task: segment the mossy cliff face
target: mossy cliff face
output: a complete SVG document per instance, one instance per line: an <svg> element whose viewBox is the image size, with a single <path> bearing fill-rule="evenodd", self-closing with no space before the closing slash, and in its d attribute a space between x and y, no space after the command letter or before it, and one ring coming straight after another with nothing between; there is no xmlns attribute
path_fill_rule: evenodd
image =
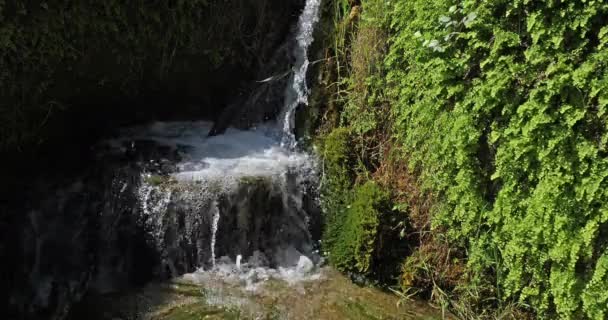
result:
<svg viewBox="0 0 608 320"><path fill-rule="evenodd" d="M347 149L336 148L349 162L350 184L342 185L342 171L331 170L333 155L325 156L326 181L337 180L322 187L332 190L327 202L339 206L328 213L328 235L345 232L344 219L331 220L332 215L352 210L358 196L349 190L372 180L390 193L391 207L403 214L378 225L388 230L400 230L404 238L392 243L409 247L404 253L401 283L405 293L419 292L464 318L494 318L511 312L516 319L524 317L515 309L539 318L606 319L608 293L600 288L608 288L608 211L607 110L608 4L600 1L449 1L441 0L425 1L332 0L334 19L326 62L322 68L323 93L314 106L321 123L318 127L319 140L333 140L336 126L349 133ZM337 203L343 193L355 197ZM320 148L321 157L327 149Z"/></svg>
<svg viewBox="0 0 608 320"><path fill-rule="evenodd" d="M0 1L0 141L0 151L28 151L47 141L78 140L80 136L124 124L149 120L185 117L213 117L247 84L252 83L260 68L272 59L273 54L284 41L303 4L302 0L158 1L82 1L64 2L28 1Z"/></svg>

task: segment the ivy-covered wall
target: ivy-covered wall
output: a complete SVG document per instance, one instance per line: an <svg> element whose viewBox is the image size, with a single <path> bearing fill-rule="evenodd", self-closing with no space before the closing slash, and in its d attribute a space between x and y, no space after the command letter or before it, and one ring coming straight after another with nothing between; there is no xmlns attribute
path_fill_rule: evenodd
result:
<svg viewBox="0 0 608 320"><path fill-rule="evenodd" d="M322 138L336 126L349 133L350 145L343 158L352 159L351 181L357 186L372 180L390 192L393 209L405 215L391 224L389 230L404 228L403 240L411 249L404 251L401 281L403 292L423 294L463 317L490 317L491 312L523 311L541 318L604 319L608 316L608 47L608 3L601 1L395 1L365 0L358 2L336 0L333 47L324 73L331 76L331 101L318 104L324 119L339 119L319 127ZM326 157L326 180L332 180L331 158ZM349 209L358 201L355 197L342 205ZM378 230L374 242L382 241ZM330 241L328 251L335 247Z"/></svg>
<svg viewBox="0 0 608 320"><path fill-rule="evenodd" d="M255 0L133 1L36 1L0 1L0 124L0 151L28 151L49 140L68 140L88 131L131 122L180 116L213 118L226 102L227 97L238 94L243 83L252 81L257 69L268 60L289 31L294 16L302 5L302 1Z"/></svg>

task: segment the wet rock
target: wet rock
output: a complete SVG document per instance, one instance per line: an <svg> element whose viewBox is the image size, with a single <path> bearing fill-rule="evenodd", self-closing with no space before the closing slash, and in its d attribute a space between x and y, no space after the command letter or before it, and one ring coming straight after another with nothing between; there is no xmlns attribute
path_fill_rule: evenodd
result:
<svg viewBox="0 0 608 320"><path fill-rule="evenodd" d="M300 258L297 265L297 271L302 274L307 274L311 273L314 269L314 265L313 263L308 257L304 256L300 256Z"/></svg>

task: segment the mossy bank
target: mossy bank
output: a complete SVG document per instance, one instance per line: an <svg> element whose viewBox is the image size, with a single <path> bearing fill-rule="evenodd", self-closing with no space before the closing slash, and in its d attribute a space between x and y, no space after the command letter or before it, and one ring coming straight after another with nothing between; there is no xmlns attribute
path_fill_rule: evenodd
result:
<svg viewBox="0 0 608 320"><path fill-rule="evenodd" d="M400 285L402 294L422 296L464 318L488 318L499 316L577 319L605 319L608 314L608 274L606 266L608 245L608 132L606 108L608 104L608 4L600 1L537 2L523 1L331 1L327 58L321 69L319 96L314 105L320 122L317 126L318 153L324 160L323 197L327 225L324 250L339 269L360 272L375 279L381 276L373 271L391 264L381 259L400 260L400 276L390 267L387 285Z"/></svg>

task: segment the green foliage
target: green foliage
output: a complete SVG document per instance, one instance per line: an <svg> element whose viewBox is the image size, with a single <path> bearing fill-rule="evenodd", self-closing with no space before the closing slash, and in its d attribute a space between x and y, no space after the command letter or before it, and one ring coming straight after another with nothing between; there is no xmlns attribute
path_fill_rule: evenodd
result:
<svg viewBox="0 0 608 320"><path fill-rule="evenodd" d="M364 0L362 18L351 39L339 53L350 62L337 99L343 106L342 125L350 129L354 157L372 172L383 164L370 165L360 150L375 150L383 126L388 126L397 145L401 146L401 157L419 177L424 191L432 194L435 202L432 214L433 232L447 238L444 250L455 247L468 255L467 272L471 277L463 287L476 283L493 284L493 296L488 299L463 298L467 300L499 301L493 306L504 309L511 305L526 305L541 318L604 319L608 316L608 258L608 28L608 4L603 1L486 1L474 0L392 1ZM356 237L344 237L343 252L355 252ZM374 45L379 38L375 35L387 37L388 48ZM353 173L368 179L370 173L359 170ZM426 265L430 273L443 268ZM424 254L437 250L427 244ZM472 290L455 288L461 295ZM343 224L350 223L345 209ZM390 112L379 108L389 104ZM385 113L390 113L389 119L381 117Z"/></svg>
<svg viewBox="0 0 608 320"><path fill-rule="evenodd" d="M323 180L321 186L321 201L325 215L325 230L323 240L323 247L331 262L341 270L368 273L372 271L372 262L377 244L377 235L380 222L380 216L387 206L388 194L377 185L370 181L363 184L354 186L353 182L351 136L348 130L344 128L337 128L327 135L321 143L320 149L323 160Z"/></svg>
<svg viewBox="0 0 608 320"><path fill-rule="evenodd" d="M350 133L347 128L336 128L321 141L321 151L324 162L324 178L328 177L332 179L328 180L324 180L322 183L327 186L325 189L334 191L338 191L348 189L351 185L351 173L350 169L352 162L351 155L352 151Z"/></svg>
<svg viewBox="0 0 608 320"><path fill-rule="evenodd" d="M351 169L352 157L350 133L346 128L336 128L320 141L319 150L320 155L323 159L323 170L321 184L321 203L325 216L324 248L326 251L335 246L340 236L340 226L346 214L346 206L351 202L352 174Z"/></svg>
<svg viewBox="0 0 608 320"><path fill-rule="evenodd" d="M392 279L406 246L392 246L391 242L399 237L407 221L390 210L389 192L383 191L380 186L372 181L370 163L377 163L379 143L374 143L376 134L387 128L387 111L376 106L386 101L381 89L383 66L387 37L384 26L388 21L378 16L385 15L388 4L384 1L378 0L356 5L351 1L334 1L334 18L335 38L333 50L334 57L329 65L336 68L328 71L337 76L337 82L331 84L330 88L336 88L330 104L341 110L340 120L335 123L343 123L345 127L336 128L321 139L319 154L323 159L324 167L321 189L321 201L325 215L325 232L323 238L323 249L329 253L330 261L341 270L362 273L380 279Z"/></svg>
<svg viewBox="0 0 608 320"><path fill-rule="evenodd" d="M608 16L608 5L600 1L537 2L521 1L465 1L458 5L450 0L397 2L391 13L391 47L386 59L396 134L412 167L420 171L427 188L441 195L434 221L435 226L447 229L452 242L468 249L470 268L480 276L495 275L501 300L512 299L527 303L540 315L556 314L563 318L576 319L584 317L602 319L608 311L605 294L598 293L598 287L608 287L605 269L606 229L608 225L608 176L606 108L608 101L608 53L605 21ZM489 252L499 252L498 258Z"/></svg>
<svg viewBox="0 0 608 320"><path fill-rule="evenodd" d="M385 209L388 198L388 194L377 185L371 181L355 188L353 195L353 202L346 207L344 216L338 222L338 233L337 238L333 246L329 248L330 252L330 261L340 269L365 273L371 272L374 255L379 253L376 251L380 219L383 209Z"/></svg>

